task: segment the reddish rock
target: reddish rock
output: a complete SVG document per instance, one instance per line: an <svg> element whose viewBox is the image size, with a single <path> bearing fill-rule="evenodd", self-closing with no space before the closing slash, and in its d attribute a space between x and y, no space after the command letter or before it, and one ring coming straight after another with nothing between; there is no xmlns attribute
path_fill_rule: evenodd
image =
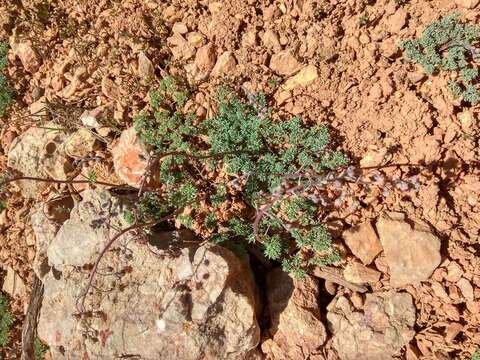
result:
<svg viewBox="0 0 480 360"><path fill-rule="evenodd" d="M216 59L216 54L214 46L212 43L206 45L199 48L196 54L195 59L195 64L201 72L210 72L215 65Z"/></svg>
<svg viewBox="0 0 480 360"><path fill-rule="evenodd" d="M277 73L281 75L288 76L292 75L300 69L301 65L293 55L290 50L285 50L277 53L272 56L270 62L270 68Z"/></svg>
<svg viewBox="0 0 480 360"><path fill-rule="evenodd" d="M368 221L355 226L347 230L343 233L343 237L346 244L354 255L361 260L364 265L369 265L382 250L382 246L374 229L370 222Z"/></svg>
<svg viewBox="0 0 480 360"><path fill-rule="evenodd" d="M262 351L268 354L274 359L307 359L309 355L323 345L326 339L326 331L320 317L320 312L317 300L319 293L319 283L314 277L307 276L297 280L279 269L274 269L267 277L267 289L268 303L271 319L271 327L269 331L272 338L262 343Z"/></svg>
<svg viewBox="0 0 480 360"><path fill-rule="evenodd" d="M357 284L376 283L380 278L381 274L379 271L369 268L362 264L357 262L354 262L347 265L343 273L346 280L352 283Z"/></svg>
<svg viewBox="0 0 480 360"><path fill-rule="evenodd" d="M146 147L136 132L134 128L130 128L123 131L117 144L112 150L112 154L115 170L118 177L127 184L134 187L140 187L144 175L147 168L149 155ZM152 185L158 181L158 171L152 171L153 177L146 183Z"/></svg>

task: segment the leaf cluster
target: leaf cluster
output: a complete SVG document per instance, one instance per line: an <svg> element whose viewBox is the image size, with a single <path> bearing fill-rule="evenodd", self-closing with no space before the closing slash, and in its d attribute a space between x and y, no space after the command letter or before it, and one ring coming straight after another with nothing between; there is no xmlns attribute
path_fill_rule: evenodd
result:
<svg viewBox="0 0 480 360"><path fill-rule="evenodd" d="M9 334L11 327L13 324L13 317L11 313L9 308L9 304L7 298L2 294L0 294L0 348L4 347L8 344L9 340Z"/></svg>
<svg viewBox="0 0 480 360"><path fill-rule="evenodd" d="M275 192L284 177L301 171L321 172L330 170L347 163L343 155L329 148L330 139L327 127L307 124L297 117L281 121L272 120L265 95L256 95L246 99L241 99L229 90L223 88L219 90L217 115L200 123L192 114L184 114L182 108L185 102L181 85L170 78L159 90L151 93L151 106L153 114L142 113L136 118L135 127L143 140L160 159L160 181L162 185L162 193L144 193L137 206L136 221L158 218L168 209L178 210L188 205L190 212L178 214L176 221L189 228L199 221L212 242L229 248L245 256L248 245L261 246L266 257L284 263L284 267L301 276L306 261L300 251L310 252L309 261L318 256L324 261L338 259L333 251L330 235L318 221L318 206L300 196L286 199L275 204L258 226L261 235L261 244L256 241L252 217L245 211L220 222L214 213L230 201L240 201L250 210L257 209L265 195ZM201 208L213 209L211 213L200 215ZM220 176L198 176L207 173L224 175ZM218 179L227 179L227 183Z"/></svg>
<svg viewBox="0 0 480 360"><path fill-rule="evenodd" d="M0 43L0 117L4 117L6 110L12 99L12 91L3 72L6 67L8 63L7 56L8 51L8 47L5 43Z"/></svg>
<svg viewBox="0 0 480 360"><path fill-rule="evenodd" d="M405 40L400 43L400 48L405 51L405 56L410 60L421 65L427 74L433 74L440 70L457 72L459 75L460 81L452 80L449 84L449 88L453 95L473 104L480 102L480 92L475 88L475 83L478 79L478 68L472 58L474 48L473 44L480 38L480 27L475 25L470 25L462 23L459 18L459 14L454 13L432 23L426 28L418 39L413 39Z"/></svg>

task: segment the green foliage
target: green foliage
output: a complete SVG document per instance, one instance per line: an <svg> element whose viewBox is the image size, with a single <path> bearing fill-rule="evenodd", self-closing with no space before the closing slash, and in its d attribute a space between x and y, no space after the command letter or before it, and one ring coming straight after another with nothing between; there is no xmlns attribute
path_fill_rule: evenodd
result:
<svg viewBox="0 0 480 360"><path fill-rule="evenodd" d="M11 327L13 323L13 318L9 308L9 304L7 299L4 295L0 293L0 348L6 346L9 341L9 334Z"/></svg>
<svg viewBox="0 0 480 360"><path fill-rule="evenodd" d="M183 114L182 107L187 99L180 95L183 91L180 84L169 78L158 91L151 94L151 106L153 114L142 113L136 118L135 127L142 138L160 158L160 180L162 184L162 193L144 193L137 207L136 219L142 221L159 217L168 210L180 210L188 205L190 213L177 215L176 220L187 228L199 223L211 236L209 241L229 248L244 255L250 243L262 247L267 258L284 263L284 267L300 277L304 272L303 266L307 265L300 254L303 250L311 252L310 258L320 257L324 263L335 259L330 236L317 220L319 207L301 196L286 197L274 205L258 225L258 238L254 236L252 219L247 212L237 212L230 220L220 222L214 212L201 214L200 200L213 209L222 209L231 201L242 202L249 210L258 209L269 195L276 192L286 174L294 174L300 171L322 173L347 163L343 154L329 149L330 138L326 127L305 123L297 117L281 121L272 121L265 96L257 95L245 100L239 98L227 89L220 88L218 114L200 123L192 114ZM220 177L204 177L205 173L224 174Z"/></svg>
<svg viewBox="0 0 480 360"><path fill-rule="evenodd" d="M368 16L364 15L361 15L358 19L358 26L361 27L365 27L368 23L369 21Z"/></svg>
<svg viewBox="0 0 480 360"><path fill-rule="evenodd" d="M44 344L37 338L35 338L34 345L34 352L35 360L43 360L48 349L48 346Z"/></svg>
<svg viewBox="0 0 480 360"><path fill-rule="evenodd" d="M6 110L12 99L12 91L8 84L6 77L2 73L7 65L8 64L7 55L8 51L8 47L5 43L0 43L0 117L4 117Z"/></svg>
<svg viewBox="0 0 480 360"><path fill-rule="evenodd" d="M471 360L480 360L480 347L476 352L472 354Z"/></svg>
<svg viewBox="0 0 480 360"><path fill-rule="evenodd" d="M474 86L474 82L478 80L478 70L477 66L471 59L474 48L472 44L480 38L480 26L468 25L461 22L457 13L454 13L430 24L424 31L419 39L415 39L405 40L400 43L400 48L405 51L406 58L421 65L427 74L433 74L439 70L458 72L460 80L450 82L449 87L454 97L461 97L464 101L469 102L474 104L480 102L480 93Z"/></svg>

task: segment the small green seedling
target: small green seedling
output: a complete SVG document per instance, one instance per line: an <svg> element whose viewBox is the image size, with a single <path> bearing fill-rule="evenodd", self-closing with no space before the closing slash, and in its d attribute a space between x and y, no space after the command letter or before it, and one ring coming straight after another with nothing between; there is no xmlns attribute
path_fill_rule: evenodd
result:
<svg viewBox="0 0 480 360"><path fill-rule="evenodd" d="M8 50L8 46L4 43L0 43L0 117L4 117L6 110L12 99L12 91L8 84L7 80L3 73L3 72L6 67L8 63L7 56Z"/></svg>
<svg viewBox="0 0 480 360"><path fill-rule="evenodd" d="M426 73L431 75L440 71L448 71L456 74L456 79L449 82L449 88L453 96L460 98L467 102L475 104L480 102L480 93L477 88L479 77L478 67L480 64L480 49L475 46L476 42L480 39L480 26L464 24L460 21L459 15L455 13L432 23L425 29L420 38L411 40L405 40L400 43L400 48L405 51L406 58L421 65Z"/></svg>
<svg viewBox="0 0 480 360"><path fill-rule="evenodd" d="M0 293L0 348L4 347L8 344L9 340L9 333L11 329L13 322L13 317L9 308L9 304L7 299L4 295Z"/></svg>

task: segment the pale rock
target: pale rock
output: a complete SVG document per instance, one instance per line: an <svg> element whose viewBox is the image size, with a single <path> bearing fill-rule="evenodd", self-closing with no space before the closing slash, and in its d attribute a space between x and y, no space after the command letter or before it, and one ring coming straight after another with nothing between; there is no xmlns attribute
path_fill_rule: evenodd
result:
<svg viewBox="0 0 480 360"><path fill-rule="evenodd" d="M284 84L282 85L282 89L286 91L292 90L298 87L310 85L313 82L318 78L318 73L317 68L313 65L308 65L300 70L298 73L286 80Z"/></svg>
<svg viewBox="0 0 480 360"><path fill-rule="evenodd" d="M13 52L21 61L23 66L27 72L34 73L38 70L42 63L42 61L40 57L33 47L30 41L25 41L19 40L15 33L10 38L10 47L12 48Z"/></svg>
<svg viewBox="0 0 480 360"><path fill-rule="evenodd" d="M296 279L278 268L271 271L267 277L267 295L271 321L269 332L272 340L266 344L262 344L262 350L274 358L283 359L305 359L316 350L323 345L327 337L326 330L321 320L320 310L317 301L319 294L319 287L318 280L308 275L301 279Z"/></svg>
<svg viewBox="0 0 480 360"><path fill-rule="evenodd" d="M9 295L13 298L22 298L26 293L26 287L24 282L16 272L10 267L6 267L6 275L3 282L2 291Z"/></svg>
<svg viewBox="0 0 480 360"><path fill-rule="evenodd" d="M385 162L386 156L387 158L388 149L385 147L379 149L376 147L370 147L360 161L360 166L363 167L372 167L381 165Z"/></svg>
<svg viewBox="0 0 480 360"><path fill-rule="evenodd" d="M67 138L64 143L64 148L67 155L76 159L80 159L85 157L91 153L94 150L98 148L98 140L92 131L86 128L80 128L69 136Z"/></svg>
<svg viewBox="0 0 480 360"><path fill-rule="evenodd" d="M357 284L376 283L380 278L381 274L379 271L369 268L362 264L357 262L353 262L348 264L344 269L343 274L346 280L352 283Z"/></svg>
<svg viewBox="0 0 480 360"><path fill-rule="evenodd" d="M152 79L154 76L154 66L152 62L146 55L143 51L140 51L138 57L138 72L141 77L148 80L148 79Z"/></svg>
<svg viewBox="0 0 480 360"><path fill-rule="evenodd" d="M468 132L472 131L476 124L474 117L471 111L466 110L460 113L459 112L458 118L460 122L463 131Z"/></svg>
<svg viewBox="0 0 480 360"><path fill-rule="evenodd" d="M480 2L480 0L455 0L455 4L463 8L468 9L472 9L476 7Z"/></svg>
<svg viewBox="0 0 480 360"><path fill-rule="evenodd" d="M392 16L391 15L388 22L389 26L389 30L391 33L398 34L405 25L407 20L408 14L401 6Z"/></svg>
<svg viewBox="0 0 480 360"><path fill-rule="evenodd" d="M180 22L177 22L173 24L172 31L173 33L177 33L183 35L187 33L188 32L188 28L187 27L184 23Z"/></svg>
<svg viewBox="0 0 480 360"><path fill-rule="evenodd" d="M455 283L460 280L463 274L464 274L464 270L462 268L458 263L454 261L450 261L450 262L447 266L447 274L445 278L447 281Z"/></svg>
<svg viewBox="0 0 480 360"><path fill-rule="evenodd" d="M34 211L30 217L32 228L35 235L36 245L35 247L36 251L35 257L33 261L32 268L39 279L42 280L46 274L50 271L50 266L48 262L47 250L50 243L55 236L59 228L58 224L48 218L43 209L43 204L39 204L34 210Z"/></svg>
<svg viewBox="0 0 480 360"><path fill-rule="evenodd" d="M267 29L263 35L262 37L262 41L265 47L272 50L277 53L281 50L281 45L278 36L276 32L270 29Z"/></svg>
<svg viewBox="0 0 480 360"><path fill-rule="evenodd" d="M85 127L94 128L96 129L102 126L100 120L104 117L106 112L111 105L111 103L99 106L91 110L85 110L80 117L80 121Z"/></svg>
<svg viewBox="0 0 480 360"><path fill-rule="evenodd" d="M186 35L186 38L189 44L195 48L198 48L204 45L206 41L205 36L198 32L191 32Z"/></svg>
<svg viewBox="0 0 480 360"><path fill-rule="evenodd" d="M432 290L435 296L443 300L443 301L450 302L450 298L449 296L440 282L434 281L431 285Z"/></svg>
<svg viewBox="0 0 480 360"><path fill-rule="evenodd" d="M115 171L118 177L127 184L134 187L138 187L141 185L144 176L149 164L149 153L147 148L133 127L125 130L121 133L119 140L116 145L112 148L112 155ZM158 168L152 169L151 178L144 183L147 185L152 185L158 182Z"/></svg>
<svg viewBox="0 0 480 360"><path fill-rule="evenodd" d="M255 29L253 28L248 30L247 30L242 37L242 45L245 47L253 47L257 45L257 33Z"/></svg>
<svg viewBox="0 0 480 360"><path fill-rule="evenodd" d="M214 45L211 43L206 44L208 45L203 46L197 50L195 57L195 64L202 73L208 73L212 70L215 65L216 59L216 54Z"/></svg>
<svg viewBox="0 0 480 360"><path fill-rule="evenodd" d="M390 292L367 293L363 309L354 311L347 298L343 295L336 297L328 306L327 320L329 328L333 335L333 346L337 351L340 360L390 360L412 339L415 334L414 328L416 316L412 296L407 293Z"/></svg>
<svg viewBox="0 0 480 360"><path fill-rule="evenodd" d="M292 95L291 91L282 91L280 90L275 93L274 98L276 102L277 105L281 105L283 104L292 97Z"/></svg>
<svg viewBox="0 0 480 360"><path fill-rule="evenodd" d="M50 130L57 127L52 123L46 123L44 128L36 127L32 127L16 138L12 143L8 155L8 166L25 176L66 180L67 176L73 169L72 165L65 155L63 146L66 136L61 129L57 130ZM45 189L50 184L46 183L27 180L16 182L25 197L30 198L35 198L39 192Z"/></svg>
<svg viewBox="0 0 480 360"><path fill-rule="evenodd" d="M376 225L377 231L385 253L385 257L389 267L391 277L390 281L391 285L396 287L411 284L417 284L428 279L441 262L441 256L440 251L441 243L439 238L432 233L426 225L409 221L404 214L396 213L388 213L379 218Z"/></svg>
<svg viewBox="0 0 480 360"><path fill-rule="evenodd" d="M233 75L237 63L231 51L227 51L220 55L217 60L216 63L211 72L211 76L216 77L224 76Z"/></svg>
<svg viewBox="0 0 480 360"><path fill-rule="evenodd" d="M88 322L76 316L78 295L83 292L89 274L77 268L94 262L100 251L117 229L126 228L123 213L133 207L130 197L114 195L105 190L98 189L83 191L81 200L72 211L71 219L64 223L48 247L49 262L55 267L44 276L44 297L38 327L38 336L50 346L54 359L79 359L78 354L85 358L113 359L120 354L136 354L139 358L172 360L177 359L198 360L207 358L233 360L248 359L260 341L260 331L256 318L255 282L248 264L223 247L207 245L199 246L193 237L174 232L153 232L143 241L132 241L132 235L127 234L119 239L104 257L101 264L102 272L108 266L111 272L123 275L116 277L97 274L94 287L86 300L86 309L94 309L107 316L90 318ZM83 336L88 330L99 334L98 340ZM107 296L103 296L102 289L109 289ZM125 272L126 264L130 270Z"/></svg>
<svg viewBox="0 0 480 360"><path fill-rule="evenodd" d="M173 58L175 60L187 60L191 58L195 55L195 47L188 42L181 34L177 33L173 33L172 37L167 38L167 43L169 47L172 52Z"/></svg>
<svg viewBox="0 0 480 360"><path fill-rule="evenodd" d="M465 278L461 278L456 284L460 290L463 296L466 300L470 302L474 301L474 291L473 287L470 282L466 279Z"/></svg>
<svg viewBox="0 0 480 360"><path fill-rule="evenodd" d="M343 232L343 237L346 244L354 255L361 260L363 264L367 265L371 263L375 258L383 249L379 239L373 227L369 221L357 225Z"/></svg>
<svg viewBox="0 0 480 360"><path fill-rule="evenodd" d="M269 67L275 72L283 76L288 76L292 75L300 69L302 65L298 61L293 55L291 50L285 50L276 53L271 57Z"/></svg>
<svg viewBox="0 0 480 360"><path fill-rule="evenodd" d="M220 12L222 10L223 6L222 2L212 2L208 4L208 8L212 14L216 14Z"/></svg>
<svg viewBox="0 0 480 360"><path fill-rule="evenodd" d="M49 114L46 98L43 96L36 101L32 103L29 107L30 113L32 118L36 121L43 121L47 119Z"/></svg>

